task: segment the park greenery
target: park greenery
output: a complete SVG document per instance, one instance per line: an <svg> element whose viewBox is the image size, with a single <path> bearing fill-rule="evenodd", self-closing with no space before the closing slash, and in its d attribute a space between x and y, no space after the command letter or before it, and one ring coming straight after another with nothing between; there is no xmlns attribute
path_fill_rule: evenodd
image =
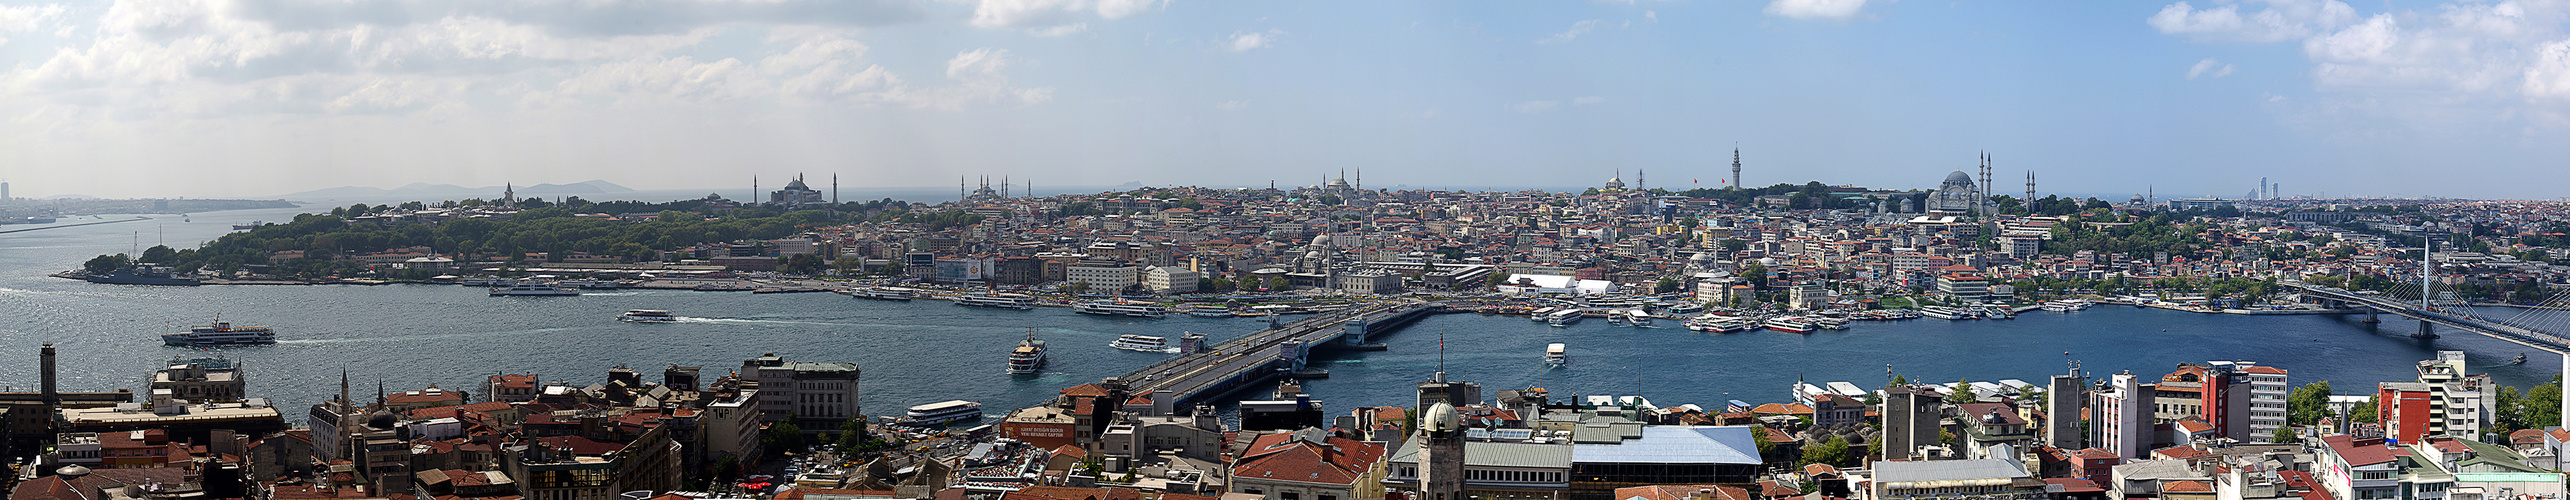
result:
<svg viewBox="0 0 2570 500"><path fill-rule="evenodd" d="M138 257L105 254L84 264L92 272L111 271L131 260L169 266L182 273L206 269L227 273L262 265L266 274L283 277L351 276L367 271L365 264L344 257L420 247L464 261L518 262L538 253L545 262L559 262L576 252L634 262L676 260L682 251L701 244L776 239L822 227L861 222L913 224L931 231L979 223L983 216L956 210L930 211L893 199L813 206L787 211L771 208L710 206L705 200L653 203L624 201L592 203L573 197L557 203L531 198L520 202L521 211L503 216L458 218L431 223L405 217L369 217L397 209L425 209L425 203L373 206L363 204L296 216L292 221L229 234L191 250L155 246ZM788 270L817 271L834 263L810 256L784 262ZM480 199L441 203L440 206L468 207L484 204Z"/></svg>

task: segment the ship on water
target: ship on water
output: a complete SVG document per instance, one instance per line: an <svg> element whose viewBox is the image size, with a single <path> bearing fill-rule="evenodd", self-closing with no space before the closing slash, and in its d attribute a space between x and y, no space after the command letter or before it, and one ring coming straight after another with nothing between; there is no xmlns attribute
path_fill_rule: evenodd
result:
<svg viewBox="0 0 2570 500"><path fill-rule="evenodd" d="M263 326L234 326L220 319L219 315L211 325L194 327L185 332L161 334L166 346L204 346L225 345L276 344L275 334L271 328Z"/></svg>
<svg viewBox="0 0 2570 500"><path fill-rule="evenodd" d="M1045 343L1030 332L1025 340L1021 341L1012 351L1009 357L1008 370L1009 374L1038 374L1048 361L1046 353L1047 348Z"/></svg>

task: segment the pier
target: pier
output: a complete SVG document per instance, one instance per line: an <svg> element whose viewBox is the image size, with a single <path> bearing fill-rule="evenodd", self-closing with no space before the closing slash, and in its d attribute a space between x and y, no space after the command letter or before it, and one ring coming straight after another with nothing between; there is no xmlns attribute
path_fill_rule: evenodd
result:
<svg viewBox="0 0 2570 500"><path fill-rule="evenodd" d="M1130 372L1121 378L1137 395L1168 391L1174 407L1186 408L1241 389L1299 373L1303 373L1305 360L1314 349L1380 350L1379 344L1370 343L1371 336L1392 331L1445 308L1441 304L1409 301L1357 305L1279 325L1204 348L1198 352L1182 352L1176 357Z"/></svg>

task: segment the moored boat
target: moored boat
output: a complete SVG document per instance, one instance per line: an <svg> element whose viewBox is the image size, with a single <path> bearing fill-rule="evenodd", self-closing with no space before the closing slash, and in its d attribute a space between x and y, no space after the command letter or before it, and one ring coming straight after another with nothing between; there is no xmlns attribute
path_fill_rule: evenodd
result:
<svg viewBox="0 0 2570 500"><path fill-rule="evenodd" d="M1552 326L1560 327L1577 323L1584 318L1584 312L1575 308L1565 308L1551 313L1545 316L1545 321Z"/></svg>
<svg viewBox="0 0 2570 500"><path fill-rule="evenodd" d="M962 400L952 400L943 402L910 407L898 424L915 427L925 427L936 426L954 422L977 423L984 419L980 403Z"/></svg>
<svg viewBox="0 0 2570 500"><path fill-rule="evenodd" d="M1783 317L1771 318L1763 322L1764 326L1769 329L1794 333L1809 333L1815 329L1815 325L1812 321L1798 317L1787 316Z"/></svg>
<svg viewBox="0 0 2570 500"><path fill-rule="evenodd" d="M1112 348L1144 352L1174 353L1177 349L1170 347L1167 339L1163 337L1126 334L1107 344Z"/></svg>
<svg viewBox="0 0 2570 500"><path fill-rule="evenodd" d="M1034 297L1022 294L1002 293L977 293L960 295L954 297L954 304L962 306L1002 308L1006 309L1029 310L1034 308Z"/></svg>
<svg viewBox="0 0 2570 500"><path fill-rule="evenodd" d="M1101 300L1076 304L1073 308L1074 312L1085 314L1155 318L1166 317L1167 308L1158 304L1117 300Z"/></svg>
<svg viewBox="0 0 2570 500"><path fill-rule="evenodd" d="M1629 325L1637 327L1650 327L1652 323L1652 317L1643 309L1637 308L1624 311L1624 314L1628 317L1626 321Z"/></svg>
<svg viewBox="0 0 2570 500"><path fill-rule="evenodd" d="M550 283L534 282L520 282L504 287L496 287L489 289L489 296L576 296L581 294L578 290L559 286Z"/></svg>

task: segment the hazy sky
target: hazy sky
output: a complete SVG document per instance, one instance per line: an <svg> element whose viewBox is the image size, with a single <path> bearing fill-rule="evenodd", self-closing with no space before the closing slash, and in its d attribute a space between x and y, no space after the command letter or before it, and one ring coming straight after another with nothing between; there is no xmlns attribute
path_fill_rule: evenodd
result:
<svg viewBox="0 0 2570 500"><path fill-rule="evenodd" d="M0 172L20 196L258 196L346 185L562 183L601 179L639 189L771 186L798 172L856 187L953 185L958 175L1030 178L1042 186L1311 184L1342 169L1364 169L1366 186L1583 186L1645 168L1652 187L1719 186L1737 144L1751 185L1814 181L1924 189L1991 150L2002 193L2020 192L2029 169L2044 192L2246 194L2267 176L2290 194L2555 198L2570 177L2570 0L2346 3L2330 0L2073 1L1791 0L1555 2L919 0L147 0L0 5Z"/></svg>

